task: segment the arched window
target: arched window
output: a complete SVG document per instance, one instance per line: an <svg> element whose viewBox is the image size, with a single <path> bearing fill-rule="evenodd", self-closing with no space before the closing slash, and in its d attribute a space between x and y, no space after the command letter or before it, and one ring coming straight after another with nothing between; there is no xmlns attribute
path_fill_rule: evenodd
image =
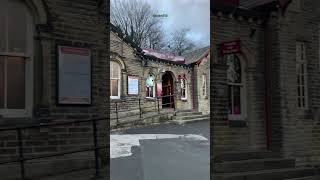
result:
<svg viewBox="0 0 320 180"><path fill-rule="evenodd" d="M228 90L228 107L229 115L235 115L239 116L243 114L243 102L242 104L243 99L242 94L244 85L243 84L242 75L243 77L241 63L239 58L236 55L232 54L226 57L228 69L227 70Z"/></svg>
<svg viewBox="0 0 320 180"><path fill-rule="evenodd" d="M153 74L149 74L149 75L146 81L146 97L149 98L154 98L155 96L155 76Z"/></svg>
<svg viewBox="0 0 320 180"><path fill-rule="evenodd" d="M119 63L112 61L111 60L110 67L110 85L111 93L110 98L113 99L120 99L121 85L120 86L121 80L121 69Z"/></svg>
<svg viewBox="0 0 320 180"><path fill-rule="evenodd" d="M182 100L186 100L187 98L187 82L185 78L181 78L180 80L181 88L181 98Z"/></svg>
<svg viewBox="0 0 320 180"><path fill-rule="evenodd" d="M29 8L27 6L24 1L18 0L2 0L0 3L0 114L4 116L26 116L31 115L32 102L33 70L33 36L34 27L33 18Z"/></svg>

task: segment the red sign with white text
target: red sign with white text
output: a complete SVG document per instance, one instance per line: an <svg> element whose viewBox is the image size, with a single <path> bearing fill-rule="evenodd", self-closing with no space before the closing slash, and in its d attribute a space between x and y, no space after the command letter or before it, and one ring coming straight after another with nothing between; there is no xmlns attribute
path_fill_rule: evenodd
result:
<svg viewBox="0 0 320 180"><path fill-rule="evenodd" d="M236 53L240 52L241 49L240 40L236 40L236 41L225 42L221 44L221 52L223 55L228 54Z"/></svg>

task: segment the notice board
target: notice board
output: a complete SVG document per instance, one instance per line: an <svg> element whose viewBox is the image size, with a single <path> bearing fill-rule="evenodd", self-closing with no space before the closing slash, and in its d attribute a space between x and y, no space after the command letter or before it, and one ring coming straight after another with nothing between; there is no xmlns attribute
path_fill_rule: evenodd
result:
<svg viewBox="0 0 320 180"><path fill-rule="evenodd" d="M91 103L91 53L90 49L73 47L62 46L58 46L58 54L59 52L58 61L58 104L69 104L90 105Z"/></svg>
<svg viewBox="0 0 320 180"><path fill-rule="evenodd" d="M128 94L131 95L138 95L139 93L139 77L137 76L128 76Z"/></svg>

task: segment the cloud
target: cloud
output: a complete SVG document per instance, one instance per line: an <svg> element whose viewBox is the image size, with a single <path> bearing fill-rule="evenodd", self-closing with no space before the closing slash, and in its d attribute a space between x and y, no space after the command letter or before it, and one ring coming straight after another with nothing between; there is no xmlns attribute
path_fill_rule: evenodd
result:
<svg viewBox="0 0 320 180"><path fill-rule="evenodd" d="M144 0L152 6L152 8L156 9L158 13L163 14L167 14L169 17L162 18L165 31L168 36L177 29L186 28L190 28L191 30L188 36L196 43L204 45L210 45L210 0Z"/></svg>
<svg viewBox="0 0 320 180"><path fill-rule="evenodd" d="M167 14L169 17L160 17L163 22L163 26L165 33L167 37L173 32L178 29L185 28L190 28L191 32L187 35L197 44L203 46L210 44L210 0L143 0L150 4L153 9L155 9L158 15ZM154 18L159 18L158 16Z"/></svg>

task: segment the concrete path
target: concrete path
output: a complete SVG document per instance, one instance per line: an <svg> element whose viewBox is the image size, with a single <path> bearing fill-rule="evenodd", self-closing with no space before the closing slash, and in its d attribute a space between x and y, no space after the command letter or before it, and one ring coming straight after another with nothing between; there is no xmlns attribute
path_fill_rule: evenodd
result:
<svg viewBox="0 0 320 180"><path fill-rule="evenodd" d="M202 121L181 125L165 124L151 127L131 129L116 134L130 135L135 136L139 134L149 134L153 136L157 135L161 138L161 134L170 135L193 135L203 137L204 139L194 138L169 138L160 139L148 138L141 139L138 146L132 146L131 155L111 159L111 180L181 180L210 180L210 148L209 141L204 138L209 139L209 121Z"/></svg>

